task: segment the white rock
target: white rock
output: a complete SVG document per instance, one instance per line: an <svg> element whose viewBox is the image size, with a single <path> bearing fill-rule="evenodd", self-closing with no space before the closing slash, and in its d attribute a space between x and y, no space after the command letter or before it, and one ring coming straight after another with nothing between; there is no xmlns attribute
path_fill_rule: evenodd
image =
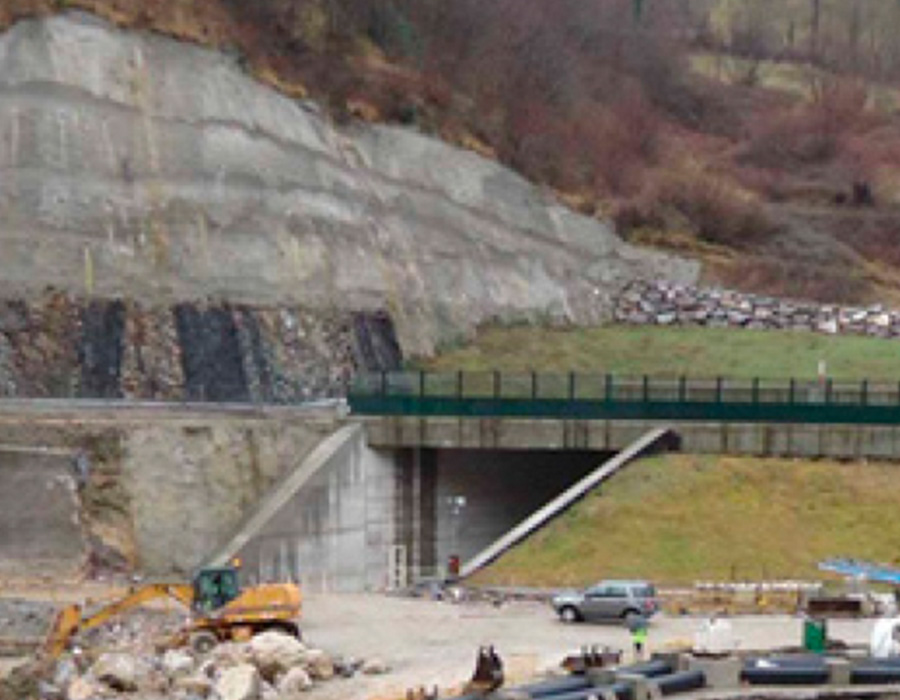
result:
<svg viewBox="0 0 900 700"><path fill-rule="evenodd" d="M287 672L280 680L277 687L280 694L287 695L291 695L307 691L313 687L313 683L308 673L302 667L294 667Z"/></svg>
<svg viewBox="0 0 900 700"><path fill-rule="evenodd" d="M93 677L115 690L129 692L137 690L139 676L141 672L137 659L129 654L121 653L103 653L91 668Z"/></svg>
<svg viewBox="0 0 900 700"><path fill-rule="evenodd" d="M73 679L68 686L66 693L67 700L93 700L101 696L99 685L85 678L78 677Z"/></svg>
<svg viewBox="0 0 900 700"><path fill-rule="evenodd" d="M254 666L247 664L240 664L224 670L221 676L215 685L215 691L220 700L259 700L261 687L261 681L259 673Z"/></svg>
<svg viewBox="0 0 900 700"><path fill-rule="evenodd" d="M194 660L192 656L184 651L171 649L167 651L162 657L161 664L163 671L171 678L175 678L188 675L192 673L194 669Z"/></svg>
<svg viewBox="0 0 900 700"><path fill-rule="evenodd" d="M281 632L269 631L256 636L250 641L249 646L253 661L263 676L270 680L296 666L304 665L307 657L307 649L297 638Z"/></svg>
<svg viewBox="0 0 900 700"><path fill-rule="evenodd" d="M63 657L55 666L52 684L61 688L66 688L79 674L79 670L74 660L69 657Z"/></svg>
<svg viewBox="0 0 900 700"><path fill-rule="evenodd" d="M247 644L232 642L226 642L215 647L210 653L208 659L215 667L220 669L242 664L253 662L253 656L252 652Z"/></svg>
<svg viewBox="0 0 900 700"><path fill-rule="evenodd" d="M305 667L311 678L315 680L330 680L335 674L334 664L332 659L326 652L316 649L309 649L306 654Z"/></svg>

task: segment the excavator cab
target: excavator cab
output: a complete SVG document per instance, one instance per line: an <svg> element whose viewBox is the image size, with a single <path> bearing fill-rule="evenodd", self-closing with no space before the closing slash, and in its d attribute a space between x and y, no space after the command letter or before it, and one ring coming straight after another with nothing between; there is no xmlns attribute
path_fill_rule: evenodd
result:
<svg viewBox="0 0 900 700"><path fill-rule="evenodd" d="M195 576L193 582L194 594L193 607L196 613L209 613L220 609L236 598L241 594L241 590L238 571L232 567L201 569Z"/></svg>

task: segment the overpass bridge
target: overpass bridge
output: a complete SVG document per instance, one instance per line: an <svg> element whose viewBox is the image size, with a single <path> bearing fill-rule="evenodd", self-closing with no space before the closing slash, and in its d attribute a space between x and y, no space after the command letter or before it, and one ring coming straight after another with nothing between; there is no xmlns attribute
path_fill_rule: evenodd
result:
<svg viewBox="0 0 900 700"><path fill-rule="evenodd" d="M509 449L620 450L651 429L668 426L681 436L683 450L691 452L775 456L900 459L900 382L787 379L754 379L624 376L571 373L567 374L479 372L384 372L359 376L347 394L350 411L364 424L369 444L380 447L409 447Z"/></svg>

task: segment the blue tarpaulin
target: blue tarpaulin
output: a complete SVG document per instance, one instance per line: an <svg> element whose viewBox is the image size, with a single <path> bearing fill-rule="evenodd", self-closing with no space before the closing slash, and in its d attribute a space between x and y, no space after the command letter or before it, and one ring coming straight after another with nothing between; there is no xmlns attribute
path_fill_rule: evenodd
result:
<svg viewBox="0 0 900 700"><path fill-rule="evenodd" d="M856 578L863 578L869 581L887 583L900 586L900 570L889 566L851 559L831 559L819 563L819 570L829 571Z"/></svg>

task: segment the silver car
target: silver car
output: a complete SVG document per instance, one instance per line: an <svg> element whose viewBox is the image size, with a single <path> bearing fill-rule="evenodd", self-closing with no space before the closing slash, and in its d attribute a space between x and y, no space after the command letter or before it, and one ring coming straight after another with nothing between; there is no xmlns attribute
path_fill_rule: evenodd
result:
<svg viewBox="0 0 900 700"><path fill-rule="evenodd" d="M659 610L655 587L647 581L633 580L604 580L582 591L565 592L554 597L551 602L555 611L564 622L573 622L591 619L619 619L629 623L642 618L649 618Z"/></svg>

